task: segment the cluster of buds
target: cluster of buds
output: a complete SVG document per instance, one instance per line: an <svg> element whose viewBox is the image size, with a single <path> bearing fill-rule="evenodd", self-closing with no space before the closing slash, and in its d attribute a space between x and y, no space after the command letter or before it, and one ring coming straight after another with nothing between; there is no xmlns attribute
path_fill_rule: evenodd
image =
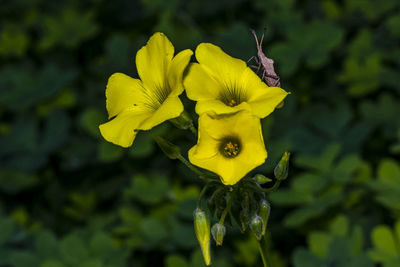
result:
<svg viewBox="0 0 400 267"><path fill-rule="evenodd" d="M201 248L206 266L211 264L210 243L211 235L217 246L221 246L226 232L226 226L233 227L237 225L240 231L243 233L249 230L258 241L265 235L271 208L269 203L266 198L268 193L276 190L282 180L287 179L290 153L285 152L282 158L274 170L275 182L273 186L269 188L264 188L260 185L274 180L259 174L249 178L245 178L233 186L226 186L215 181L210 181L203 189L198 202L198 206L194 213L194 223L196 236ZM207 200L207 209L202 208L201 204L209 188L215 188ZM218 221L211 227L210 220L215 219Z"/></svg>

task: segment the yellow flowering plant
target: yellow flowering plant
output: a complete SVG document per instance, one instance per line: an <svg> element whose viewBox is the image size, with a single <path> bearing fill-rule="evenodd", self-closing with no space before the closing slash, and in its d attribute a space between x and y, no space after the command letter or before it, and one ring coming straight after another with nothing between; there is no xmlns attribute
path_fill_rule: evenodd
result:
<svg viewBox="0 0 400 267"><path fill-rule="evenodd" d="M188 160L183 156L179 147L158 135L155 140L163 152L171 159L178 159L198 176L206 182L200 193L194 215L195 232L201 248L206 265L211 265L210 240L212 235L217 245L222 245L227 226L233 226L234 221L242 233L249 229L257 241L264 266L268 266L261 240L266 232L270 209L266 194L277 189L281 181L287 178L290 153L286 152L274 170L275 180L270 179L260 174L249 176L250 171L264 163L267 157L260 120L270 114L282 103L288 93L280 87L269 86L241 60L227 55L221 48L209 43L200 43L196 49L195 55L198 63L189 63L193 52L187 49L175 55L173 45L163 33L155 33L143 47L136 54L136 65L140 80L121 73L115 73L109 78L106 89L106 105L109 121L99 126L100 131L105 140L123 147L131 146L138 132L148 130L159 124L168 121L180 129L190 129L197 138L197 143L188 152ZM185 109L179 97L185 89L188 98L196 101L196 112L199 116L197 132L189 113ZM263 183L274 182L270 188L264 188ZM211 227L210 222L214 217L218 221ZM206 200L207 208L203 207Z"/></svg>
<svg viewBox="0 0 400 267"><path fill-rule="evenodd" d="M186 77L184 83L188 98L197 101L196 108L198 115L208 111L213 111L218 114L233 113L238 111L244 109L249 111L259 118L263 118L267 116L281 103L288 93L279 87L269 87L248 67L244 61L230 56L223 52L221 48L209 43L201 43L196 49L196 58L199 63L191 63Z"/></svg>
<svg viewBox="0 0 400 267"><path fill-rule="evenodd" d="M183 112L184 108L179 98L184 89L182 83L183 73L192 55L192 51L188 49L181 52L174 57L174 48L172 44L164 34L160 33L155 33L150 39L147 44L138 51L136 57L136 62L137 70L141 80L132 78L122 73L115 73L109 78L106 90L106 105L110 121L99 126L102 135L106 140L120 146L125 147L131 146L139 130L148 130L161 123L167 120L178 117Z"/></svg>

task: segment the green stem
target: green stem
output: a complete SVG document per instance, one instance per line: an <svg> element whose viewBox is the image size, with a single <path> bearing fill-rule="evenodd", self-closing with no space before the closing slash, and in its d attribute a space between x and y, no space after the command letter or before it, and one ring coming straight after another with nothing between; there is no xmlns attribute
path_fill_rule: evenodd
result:
<svg viewBox="0 0 400 267"><path fill-rule="evenodd" d="M253 189L259 192L264 193L270 193L278 189L280 185L281 181L279 180L277 180L274 185L270 188L264 189L260 187L262 186L251 184L247 184L247 186L251 189Z"/></svg>
<svg viewBox="0 0 400 267"><path fill-rule="evenodd" d="M211 182L207 182L205 186L202 189L199 195L197 203L197 207L201 207L201 202L207 190L212 184L217 183L214 181L209 181Z"/></svg>
<svg viewBox="0 0 400 267"><path fill-rule="evenodd" d="M181 155L180 154L177 158L191 170L202 178L204 178L204 173L195 167Z"/></svg>
<svg viewBox="0 0 400 267"><path fill-rule="evenodd" d="M276 180L275 184L270 188L266 189L262 189L262 192L267 193L273 192L274 191L279 188L281 181L282 180Z"/></svg>
<svg viewBox="0 0 400 267"><path fill-rule="evenodd" d="M219 222L220 224L224 224L225 217L226 217L230 210L234 199L234 193L230 195L230 198L228 203L222 214Z"/></svg>
<svg viewBox="0 0 400 267"><path fill-rule="evenodd" d="M197 137L197 130L192 124L189 128L193 134Z"/></svg>
<svg viewBox="0 0 400 267"><path fill-rule="evenodd" d="M262 240L258 240L256 239L258 246L259 252L261 256L264 267L268 267L268 266L266 258L266 254L262 246L261 241Z"/></svg>

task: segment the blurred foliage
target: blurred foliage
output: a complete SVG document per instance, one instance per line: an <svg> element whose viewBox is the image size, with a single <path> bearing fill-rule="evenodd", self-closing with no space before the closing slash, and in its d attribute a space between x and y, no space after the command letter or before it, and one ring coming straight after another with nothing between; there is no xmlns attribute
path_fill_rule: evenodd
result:
<svg viewBox="0 0 400 267"><path fill-rule="evenodd" d="M260 35L265 27L264 52L274 59L285 89L291 92L284 106L262 122L269 159L258 171L269 177L284 150L290 150L293 156L289 177L277 192L270 195L272 211L268 229L268 254L273 267L296 266L400 266L400 87L398 80L400 69L400 4L398 0L314 0L160 1L156 0L116 1L92 0L87 1L65 0L55 2L40 0L2 1L0 13L0 266L58 267L77 266L100 267L135 266L165 266L170 267L205 266L193 232L192 215L202 182L177 162L167 159L155 145L153 138L159 134L178 144L186 151L195 143L194 137L167 124L139 134L133 147L125 150L104 141L98 133L98 124L106 121L104 89L108 78L115 71L137 76L134 61L136 52L153 32L162 31L171 39L177 51L188 48L194 49L199 42L213 42L232 55L246 60L256 53L255 42L248 29L253 27ZM213 266L255 266L260 264L255 241L229 228L223 247L213 247ZM187 110L193 113L193 104L182 96Z"/></svg>

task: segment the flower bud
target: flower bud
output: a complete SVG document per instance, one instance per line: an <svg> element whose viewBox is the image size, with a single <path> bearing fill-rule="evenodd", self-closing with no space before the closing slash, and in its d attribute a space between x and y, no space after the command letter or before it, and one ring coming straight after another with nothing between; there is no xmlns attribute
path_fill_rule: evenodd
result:
<svg viewBox="0 0 400 267"><path fill-rule="evenodd" d="M194 226L197 239L200 245L204 260L207 266L211 264L210 245L210 223L205 211L200 208L197 208L194 212Z"/></svg>
<svg viewBox="0 0 400 267"><path fill-rule="evenodd" d="M254 215L251 220L250 223L250 228L251 230L255 236L257 240L261 240L262 236L263 225L264 225L262 218L258 215Z"/></svg>
<svg viewBox="0 0 400 267"><path fill-rule="evenodd" d="M217 223L212 226L211 231L213 237L217 245L217 246L221 246L223 242L223 239L225 235L226 231L226 229L224 225L219 223Z"/></svg>
<svg viewBox="0 0 400 267"><path fill-rule="evenodd" d="M173 144L159 136L155 137L155 139L156 142L160 148L167 157L171 159L176 159L181 155L179 147Z"/></svg>
<svg viewBox="0 0 400 267"><path fill-rule="evenodd" d="M193 122L189 114L185 111L183 111L179 117L172 119L170 119L170 122L174 124L174 126L180 129L184 130L188 129L193 126Z"/></svg>
<svg viewBox="0 0 400 267"><path fill-rule="evenodd" d="M248 223L250 218L249 211L244 209L243 208L240 212L240 225L241 223L240 227L244 233L245 229L246 231L247 225Z"/></svg>
<svg viewBox="0 0 400 267"><path fill-rule="evenodd" d="M263 221L262 235L265 235L266 230L270 213L270 204L264 199L262 199L259 205L259 215Z"/></svg>
<svg viewBox="0 0 400 267"><path fill-rule="evenodd" d="M269 178L264 176L265 175L259 174L256 175L252 178L259 184L263 184L269 182L270 182L273 180Z"/></svg>
<svg viewBox="0 0 400 267"><path fill-rule="evenodd" d="M285 151L280 161L275 168L274 171L275 178L278 180L282 180L286 179L288 175L289 163L290 153Z"/></svg>

